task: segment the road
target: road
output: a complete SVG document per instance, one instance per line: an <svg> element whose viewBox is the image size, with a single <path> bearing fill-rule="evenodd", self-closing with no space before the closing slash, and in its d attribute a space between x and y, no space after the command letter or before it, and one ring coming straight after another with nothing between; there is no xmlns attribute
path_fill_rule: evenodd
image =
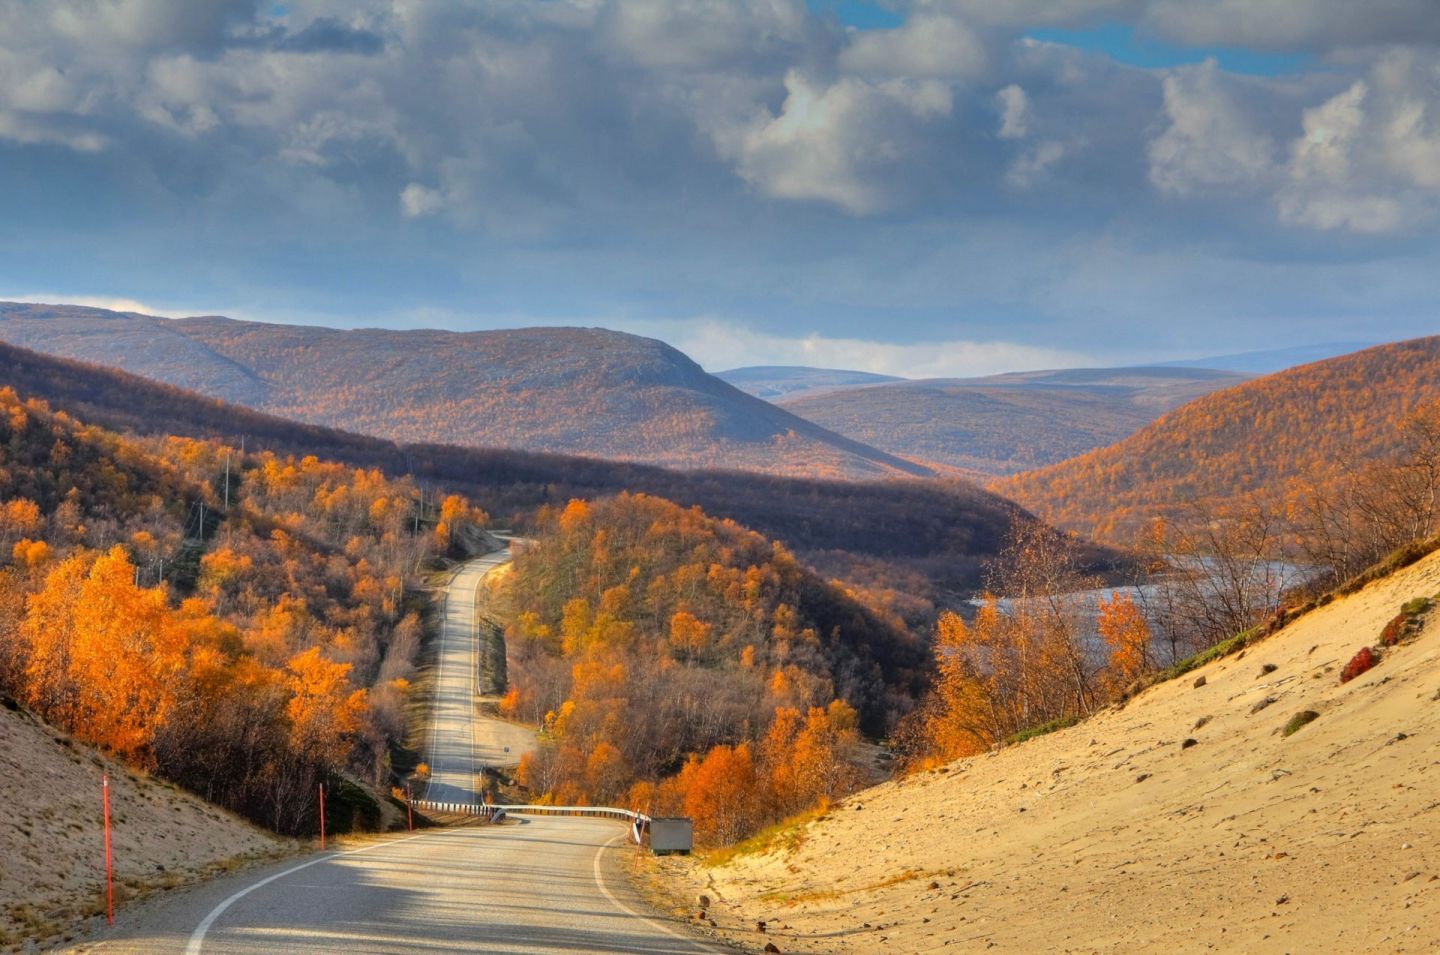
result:
<svg viewBox="0 0 1440 955"><path fill-rule="evenodd" d="M431 830L416 835L392 837L347 851L324 853L213 881L190 891L124 909L102 939L78 944L67 951L127 955L269 955L280 952L313 955L388 953L514 953L568 955L580 953L690 953L725 951L688 935L683 927L648 913L617 871L627 847L624 826L601 820L547 817L489 826Z"/></svg>
<svg viewBox="0 0 1440 955"><path fill-rule="evenodd" d="M446 587L435 675L431 722L424 748L424 758L430 769L430 781L424 798L437 802L478 803L477 777L484 767L509 767L517 765L522 754L535 746L534 730L479 714L475 689L480 637L476 593L483 578L511 558L505 550L467 562Z"/></svg>
<svg viewBox="0 0 1440 955"><path fill-rule="evenodd" d="M385 953L637 953L641 955L722 951L648 911L616 870L630 847L624 824L594 818L514 818L502 824L427 830L418 834L384 837L348 850L327 852L208 882L189 891L121 909L114 927L69 950L117 955L268 955L279 952L313 955ZM474 802L476 774L480 766L513 765L534 741L533 731L477 714L474 679L478 650L476 590L483 577L509 559L501 552L467 563L447 587L437 664L432 726L426 749L431 768L430 798L441 801Z"/></svg>

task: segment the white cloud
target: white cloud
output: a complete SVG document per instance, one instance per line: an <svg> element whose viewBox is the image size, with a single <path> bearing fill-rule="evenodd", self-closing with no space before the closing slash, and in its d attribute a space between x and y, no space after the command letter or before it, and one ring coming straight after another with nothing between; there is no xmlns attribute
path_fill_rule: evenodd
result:
<svg viewBox="0 0 1440 955"><path fill-rule="evenodd" d="M1013 187L1023 189L1031 187L1050 173L1051 169L1067 154L1067 148L1059 142L1048 141L1039 143L1013 161L1006 171L1006 181Z"/></svg>
<svg viewBox="0 0 1440 955"><path fill-rule="evenodd" d="M197 315L195 311L180 311L158 307L139 301L123 297L48 293L12 295L0 293L0 301L30 304L54 305L58 304L78 306L168 318L182 318Z"/></svg>
<svg viewBox="0 0 1440 955"><path fill-rule="evenodd" d="M1367 78L1303 113L1303 134L1291 144L1286 183L1275 198L1282 221L1313 228L1382 235L1408 231L1433 223L1440 214L1440 122L1434 92L1440 82L1440 63L1409 51L1396 51L1375 62Z"/></svg>
<svg viewBox="0 0 1440 955"><path fill-rule="evenodd" d="M446 207L445 197L438 190L413 182L405 186L400 195L401 206L406 217L419 218L437 214Z"/></svg>
<svg viewBox="0 0 1440 955"><path fill-rule="evenodd" d="M965 23L954 17L916 12L897 28L856 32L848 48L840 54L838 63L842 70L866 75L950 78L974 78L985 73L990 62L983 40Z"/></svg>
<svg viewBox="0 0 1440 955"><path fill-rule="evenodd" d="M770 197L830 202L855 215L869 215L895 206L907 190L906 169L915 167L926 146L925 125L951 113L951 88L936 80L886 80L877 82L849 76L826 86L795 70L785 78L786 97L778 116L765 112L745 127L720 130L716 137L718 147L735 162L739 175Z"/></svg>
<svg viewBox="0 0 1440 955"><path fill-rule="evenodd" d="M1001 341L944 340L907 344L813 334L798 337L762 332L711 319L670 324L630 323L629 330L662 338L713 371L749 365L799 365L856 370L914 378L947 377L973 377L1012 371L1084 366L1096 364L1090 357L1076 352Z"/></svg>
<svg viewBox="0 0 1440 955"><path fill-rule="evenodd" d="M1163 81L1165 111L1169 125L1148 147L1151 181L1163 191L1183 196L1209 190L1253 187L1270 173L1274 160L1275 143L1246 112L1240 100L1224 84L1213 59L1201 65L1172 71Z"/></svg>
<svg viewBox="0 0 1440 955"><path fill-rule="evenodd" d="M995 95L1001 111L1001 122L997 135L1002 139L1008 140L1023 139L1029 132L1029 100L1024 90L1019 85L1011 84L1001 90Z"/></svg>

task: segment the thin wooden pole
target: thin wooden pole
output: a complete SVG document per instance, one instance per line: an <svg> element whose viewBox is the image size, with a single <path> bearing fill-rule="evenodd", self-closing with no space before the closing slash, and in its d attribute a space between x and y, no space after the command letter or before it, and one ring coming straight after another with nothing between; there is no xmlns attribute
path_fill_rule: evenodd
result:
<svg viewBox="0 0 1440 955"><path fill-rule="evenodd" d="M102 777L102 795L104 811L104 834L107 898L107 923L113 926L113 869L111 839L110 802L110 793L108 781L108 773Z"/></svg>

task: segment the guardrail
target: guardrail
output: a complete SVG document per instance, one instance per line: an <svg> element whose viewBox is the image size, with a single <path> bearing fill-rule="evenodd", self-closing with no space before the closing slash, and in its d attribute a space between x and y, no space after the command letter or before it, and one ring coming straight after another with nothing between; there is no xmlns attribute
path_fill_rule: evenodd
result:
<svg viewBox="0 0 1440 955"><path fill-rule="evenodd" d="M507 814L591 817L598 818L607 818L632 822L638 820L649 824L651 817L634 811L610 807L533 805L529 804L487 804L440 802L418 799L411 803L417 808L467 815L492 815L498 810Z"/></svg>
<svg viewBox="0 0 1440 955"><path fill-rule="evenodd" d="M417 808L463 815L493 818L497 813L521 815L582 817L611 819L631 823L632 837L638 844L640 840L640 829L649 826L652 820L648 815L629 810L607 807L456 803L415 800L411 804Z"/></svg>

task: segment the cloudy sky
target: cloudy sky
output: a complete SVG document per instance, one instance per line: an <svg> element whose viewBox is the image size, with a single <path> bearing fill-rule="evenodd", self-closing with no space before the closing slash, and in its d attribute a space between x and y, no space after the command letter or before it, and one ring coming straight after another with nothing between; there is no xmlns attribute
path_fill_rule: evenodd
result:
<svg viewBox="0 0 1440 955"><path fill-rule="evenodd" d="M914 374L964 374L1028 367L1176 358L1323 341L1379 341L1440 332L1435 290L1440 268L1440 21L1435 0L672 0L0 0L0 297L133 304L148 310L328 324L484 328L542 324L602 325L664 337L713 369L748 363L810 363Z"/></svg>

